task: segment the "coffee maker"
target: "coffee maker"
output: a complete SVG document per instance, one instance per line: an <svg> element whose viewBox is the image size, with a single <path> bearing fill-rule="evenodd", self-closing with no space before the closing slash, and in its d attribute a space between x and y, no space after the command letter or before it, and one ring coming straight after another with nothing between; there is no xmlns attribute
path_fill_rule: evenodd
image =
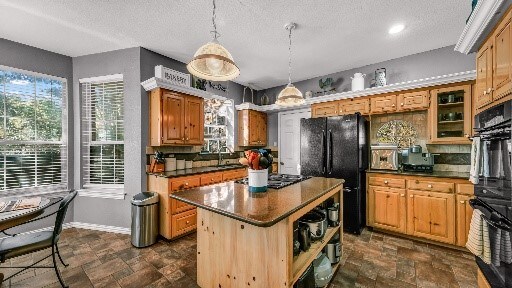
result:
<svg viewBox="0 0 512 288"><path fill-rule="evenodd" d="M414 145L406 149L402 149L401 154L403 171L425 172L429 173L433 173L434 161L434 155L430 153L422 153L422 147L419 145Z"/></svg>

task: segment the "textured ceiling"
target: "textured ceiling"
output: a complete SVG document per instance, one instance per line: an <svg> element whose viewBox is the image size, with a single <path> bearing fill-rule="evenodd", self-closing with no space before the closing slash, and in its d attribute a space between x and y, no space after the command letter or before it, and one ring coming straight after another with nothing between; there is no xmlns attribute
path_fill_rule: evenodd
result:
<svg viewBox="0 0 512 288"><path fill-rule="evenodd" d="M313 1L307 0L217 0L217 26L221 36L220 41L232 54L242 73L235 81L243 84L252 83L259 88L273 87L287 83L287 32L283 27L285 23L292 21L299 24L293 36L293 82L455 44L464 26L465 20L470 11L470 0L388 0L384 1L366 0ZM108 1L86 0L0 0L0 37L70 56L78 56L137 46L141 46L183 62L188 62L197 48L210 39L211 21L211 0L153 0L112 0ZM405 23L406 29L397 35L390 35L386 32L394 23Z"/></svg>

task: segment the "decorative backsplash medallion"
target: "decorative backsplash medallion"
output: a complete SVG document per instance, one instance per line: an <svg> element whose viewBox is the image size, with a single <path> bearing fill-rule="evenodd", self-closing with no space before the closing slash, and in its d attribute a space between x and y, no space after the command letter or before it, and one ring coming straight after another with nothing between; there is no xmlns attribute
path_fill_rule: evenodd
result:
<svg viewBox="0 0 512 288"><path fill-rule="evenodd" d="M418 136L417 130L415 128L410 122L401 120L391 120L380 127L377 132L377 140L379 143L396 144L400 147L408 147L415 144Z"/></svg>

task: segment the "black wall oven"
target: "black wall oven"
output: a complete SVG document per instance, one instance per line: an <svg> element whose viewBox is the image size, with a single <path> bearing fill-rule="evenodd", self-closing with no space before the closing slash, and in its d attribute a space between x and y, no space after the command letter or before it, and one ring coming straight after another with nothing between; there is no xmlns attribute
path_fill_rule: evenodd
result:
<svg viewBox="0 0 512 288"><path fill-rule="evenodd" d="M480 159L481 174L479 178L479 183L475 185L475 199L470 202L474 209L478 209L483 212L485 221L489 223L489 234L491 241L500 235L501 231L512 233L512 172L511 168L512 156L511 138L512 116L512 100L483 111L475 116L475 137L480 137L482 144L482 152L485 156ZM512 287L512 265L501 261L498 265L492 264L487 264L477 257L476 262L492 287ZM491 253L495 252L491 244Z"/></svg>

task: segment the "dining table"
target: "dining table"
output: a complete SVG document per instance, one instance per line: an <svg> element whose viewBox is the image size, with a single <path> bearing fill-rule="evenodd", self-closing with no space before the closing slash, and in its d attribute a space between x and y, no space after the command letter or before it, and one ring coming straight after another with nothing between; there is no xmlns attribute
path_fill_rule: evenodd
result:
<svg viewBox="0 0 512 288"><path fill-rule="evenodd" d="M1 232L18 225L36 218L44 213L47 208L53 205L62 200L62 197L41 197L41 201L37 207L12 211L0 213L0 231ZM1 197L0 202L16 201L17 200L29 198L33 198L34 196L17 196L12 197ZM3 273L0 273L0 284L4 277ZM3 236L9 236L7 235L2 235L0 232L0 238Z"/></svg>

